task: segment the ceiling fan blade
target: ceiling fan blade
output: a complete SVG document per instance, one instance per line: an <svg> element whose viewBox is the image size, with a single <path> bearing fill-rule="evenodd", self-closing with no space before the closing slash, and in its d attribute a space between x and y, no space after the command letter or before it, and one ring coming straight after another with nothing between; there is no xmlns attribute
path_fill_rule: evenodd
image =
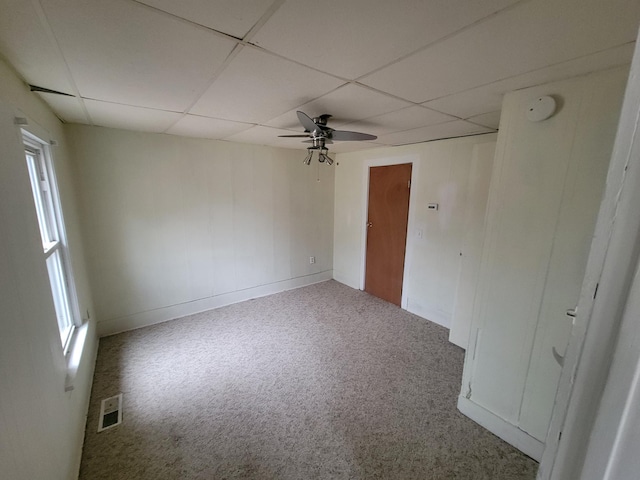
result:
<svg viewBox="0 0 640 480"><path fill-rule="evenodd" d="M377 136L369 134L357 132L347 131L334 130L331 134L330 138L337 141L360 141L373 140L377 139Z"/></svg>
<svg viewBox="0 0 640 480"><path fill-rule="evenodd" d="M290 135L279 135L278 137L297 138L307 138L311 136L308 134L292 134Z"/></svg>
<svg viewBox="0 0 640 480"><path fill-rule="evenodd" d="M297 111L297 115L300 122L306 130L310 132L317 131L322 131L321 127L314 122L312 118L307 115L303 112Z"/></svg>

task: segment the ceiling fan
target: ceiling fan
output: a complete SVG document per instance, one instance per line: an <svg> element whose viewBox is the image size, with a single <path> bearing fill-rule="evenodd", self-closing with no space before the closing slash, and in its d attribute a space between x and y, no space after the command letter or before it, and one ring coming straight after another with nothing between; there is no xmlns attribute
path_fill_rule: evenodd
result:
<svg viewBox="0 0 640 480"><path fill-rule="evenodd" d="M311 138L304 143L312 143L312 146L307 148L308 153L304 160L304 164L309 165L315 151L318 151L318 160L321 164L325 162L329 165L333 165L333 160L328 155L328 149L325 145L334 143L332 141L358 141L375 140L377 136L369 134L350 131L336 130L327 126L327 121L332 115L325 114L312 118L303 112L297 111L297 115L300 122L305 129L305 134L285 135L281 135L278 137Z"/></svg>

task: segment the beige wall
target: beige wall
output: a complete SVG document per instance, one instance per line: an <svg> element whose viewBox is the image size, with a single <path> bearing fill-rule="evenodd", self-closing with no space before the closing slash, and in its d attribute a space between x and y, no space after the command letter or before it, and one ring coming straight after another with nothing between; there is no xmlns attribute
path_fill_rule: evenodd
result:
<svg viewBox="0 0 640 480"><path fill-rule="evenodd" d="M482 180L491 168L496 134L438 141L401 147L396 147L341 154L337 156L335 196L334 257L334 278L354 288L363 288L366 208L367 204L368 167L393 163L413 162L412 182L403 291L403 308L447 327L451 325L460 271L461 253L470 242L465 233L466 227L482 224L484 211L470 211L470 207L486 200L489 184ZM434 211L427 208L428 203L439 203L439 209ZM469 188L479 182L485 185L485 189ZM481 218L480 222L473 222L474 215Z"/></svg>
<svg viewBox="0 0 640 480"><path fill-rule="evenodd" d="M60 145L53 150L54 161L81 311L94 313L84 265L82 244L76 207L76 196L73 186L73 172L62 124L36 95L31 93L6 64L0 61L0 261L0 303L2 310L0 321L0 460L2 478L67 480L77 475L96 348L95 324L90 323L73 390L65 393L67 366L62 350L37 221L19 128L14 125L14 116L27 117L31 131L46 140L55 139Z"/></svg>
<svg viewBox="0 0 640 480"><path fill-rule="evenodd" d="M331 278L332 264L334 169L324 165L303 166L304 152L245 144L73 125L67 129L74 149L82 202L82 215L86 236L90 275L100 333L107 334L142 326L289 288ZM309 256L316 256L316 264L310 265Z"/></svg>

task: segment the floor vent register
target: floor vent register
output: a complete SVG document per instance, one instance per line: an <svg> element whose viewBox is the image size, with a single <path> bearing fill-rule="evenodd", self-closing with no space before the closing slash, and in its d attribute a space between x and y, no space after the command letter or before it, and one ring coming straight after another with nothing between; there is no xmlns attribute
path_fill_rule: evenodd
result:
<svg viewBox="0 0 640 480"><path fill-rule="evenodd" d="M122 393L102 400L99 419L98 432L117 426L122 422Z"/></svg>

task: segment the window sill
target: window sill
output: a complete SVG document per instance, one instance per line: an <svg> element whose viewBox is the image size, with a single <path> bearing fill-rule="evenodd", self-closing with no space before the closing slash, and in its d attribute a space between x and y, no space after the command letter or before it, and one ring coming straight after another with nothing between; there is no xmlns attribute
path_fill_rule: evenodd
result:
<svg viewBox="0 0 640 480"><path fill-rule="evenodd" d="M66 365L65 391L68 392L74 389L74 384L82 358L86 342L89 326L89 322L85 321L80 327L76 328L72 335L70 347L65 357Z"/></svg>

